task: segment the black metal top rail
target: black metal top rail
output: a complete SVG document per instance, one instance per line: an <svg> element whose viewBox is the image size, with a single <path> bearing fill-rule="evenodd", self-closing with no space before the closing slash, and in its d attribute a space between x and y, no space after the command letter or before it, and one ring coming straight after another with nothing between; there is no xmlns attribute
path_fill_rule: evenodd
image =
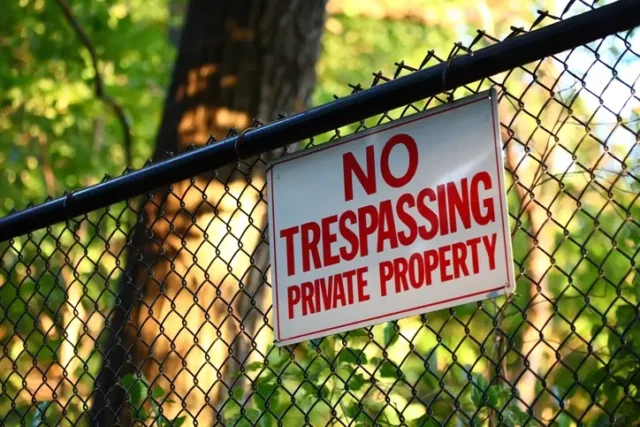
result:
<svg viewBox="0 0 640 427"><path fill-rule="evenodd" d="M640 25L640 0L620 0L615 3L585 13L482 49L349 96L246 132L239 146L237 136L194 150L130 173L24 210L16 212L0 219L0 241L25 234L158 188L225 165L235 161L252 157L384 112L526 64Z"/></svg>

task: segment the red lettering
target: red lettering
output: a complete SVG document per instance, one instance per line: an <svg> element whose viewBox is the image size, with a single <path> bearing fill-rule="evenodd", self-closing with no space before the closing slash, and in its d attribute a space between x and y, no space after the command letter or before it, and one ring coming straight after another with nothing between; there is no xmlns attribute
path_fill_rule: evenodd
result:
<svg viewBox="0 0 640 427"><path fill-rule="evenodd" d="M313 303L313 284L310 282L305 282L301 284L302 292L302 316L305 316L310 313L312 314L316 312Z"/></svg>
<svg viewBox="0 0 640 427"><path fill-rule="evenodd" d="M420 191L415 199L411 193L403 194L375 205L367 205L323 218L316 222L309 222L279 231L279 238L284 240L286 256L286 271L289 276L338 264L342 261L351 261L355 258L415 244L416 239L428 240L470 228L473 220L481 226L495 220L494 202L491 197L483 199L481 192L492 188L491 177L487 172L479 172L470 179L464 178L456 185L453 181L438 185L435 189L425 188ZM481 242L488 255L490 270L496 269L497 234L492 234L436 249L436 254L427 251L419 256L425 259L409 256L380 265L380 274L389 275L386 280L393 279L397 292L431 284L433 271L439 267L442 282L478 273L481 267L479 250ZM299 298L305 312L319 312L322 300L322 292L331 292L329 299L337 303L344 297L345 305L355 303L356 272L334 280L345 281L342 291L335 291L336 283L324 288L322 282L312 283L312 289L301 287ZM352 175L358 176L357 166L353 166ZM369 244L375 236L375 247L371 248ZM381 292L387 292L386 283L381 286ZM296 261L300 262L302 271L298 271ZM419 262L423 262L422 272L419 266Z"/></svg>
<svg viewBox="0 0 640 427"><path fill-rule="evenodd" d="M453 233L457 231L457 221L456 214L458 214L465 229L469 229L471 226L471 215L469 207L469 193L468 189L467 178L461 180L461 194L454 182L447 183L447 192L448 210L450 230Z"/></svg>
<svg viewBox="0 0 640 427"><path fill-rule="evenodd" d="M495 253L497 236L495 232L491 236L491 241L488 235L482 236L482 240L489 260L489 269L494 271L495 267Z"/></svg>
<svg viewBox="0 0 640 427"><path fill-rule="evenodd" d="M403 246L408 246L414 243L417 237L418 230L417 223L414 217L407 212L405 206L411 208L415 207L415 201L412 195L407 192L399 197L396 205L397 215L401 222L406 226L408 231L402 231L398 233L398 241Z"/></svg>
<svg viewBox="0 0 640 427"><path fill-rule="evenodd" d="M346 279L347 299L347 303L350 305L354 303L354 297L353 286L354 284L353 279L356 273L356 270L351 270L343 274L344 278Z"/></svg>
<svg viewBox="0 0 640 427"><path fill-rule="evenodd" d="M302 264L304 273L308 271L312 268L310 264L312 260L314 265L313 268L316 269L322 267L321 263L320 254L318 248L318 244L320 240L321 234L320 226L314 222L309 222L301 225Z"/></svg>
<svg viewBox="0 0 640 427"><path fill-rule="evenodd" d="M377 252L382 252L384 249L384 245L385 239L389 241L390 250L398 247L398 235L395 224L393 209L390 200L386 200L381 203L379 209L379 224L380 228L377 234Z"/></svg>
<svg viewBox="0 0 640 427"><path fill-rule="evenodd" d="M322 299L325 310L332 309L333 293L333 276L329 276L329 280L328 287L325 278L315 279L322 293Z"/></svg>
<svg viewBox="0 0 640 427"><path fill-rule="evenodd" d="M349 201L353 199L353 176L354 174L367 194L370 195L376 192L375 160L374 157L374 147L371 145L365 148L367 170L366 175L352 153L350 152L343 154L343 170L345 201Z"/></svg>
<svg viewBox="0 0 640 427"><path fill-rule="evenodd" d="M438 214L440 225L440 234L443 236L449 234L449 227L447 215L447 206L446 189L446 185L437 185L437 196Z"/></svg>
<svg viewBox="0 0 640 427"><path fill-rule="evenodd" d="M429 222L430 226L429 231L424 225L420 226L418 230L421 238L425 240L430 240L438 233L438 216L426 205L425 199L426 197L430 201L436 200L436 194L431 188L426 188L421 190L417 198L417 209L421 216Z"/></svg>
<svg viewBox="0 0 640 427"><path fill-rule="evenodd" d="M424 282L425 271L423 265L423 259L421 255L417 253L411 255L409 262L409 279L412 287L416 289L420 288Z"/></svg>
<svg viewBox="0 0 640 427"><path fill-rule="evenodd" d="M463 242L459 242L452 245L453 263L454 276L456 279L462 276L468 276L469 274L466 262L467 252L467 245Z"/></svg>
<svg viewBox="0 0 640 427"><path fill-rule="evenodd" d="M379 264L379 271L381 292L381 296L387 296L387 282L390 281L393 276L393 265L391 261L384 261Z"/></svg>
<svg viewBox="0 0 640 427"><path fill-rule="evenodd" d="M280 237L285 239L286 251L287 271L287 275L291 276L295 274L295 269L294 246L293 237L299 232L300 228L299 226L295 226L285 229L281 230Z"/></svg>
<svg viewBox="0 0 640 427"><path fill-rule="evenodd" d="M438 262L439 260L438 255L438 251L434 249L426 250L423 254L424 258L426 281L426 285L428 286L432 284L432 273L438 266Z"/></svg>
<svg viewBox="0 0 640 427"><path fill-rule="evenodd" d="M398 134L389 139L382 149L380 163L381 174L386 183L393 188L399 188L407 184L413 177L417 171L418 163L418 149L415 140L410 136L406 134ZM393 148L399 144L404 145L408 153L408 162L407 169L404 175L400 177L396 177L391 173L389 161L390 154Z"/></svg>
<svg viewBox="0 0 640 427"><path fill-rule="evenodd" d="M467 244L471 249L472 268L473 274L477 274L479 271L479 263L478 250L477 245L481 242L481 238L477 237L479 238L468 239Z"/></svg>
<svg viewBox="0 0 640 427"><path fill-rule="evenodd" d="M482 201L482 205L485 209L484 214L482 211L480 205L479 185L482 183L485 190L490 190L492 186L491 176L486 172L479 172L472 178L471 185L471 210L475 221L480 225L485 225L495 220L495 216L493 200L492 198L486 198Z"/></svg>
<svg viewBox="0 0 640 427"><path fill-rule="evenodd" d="M324 266L328 266L337 264L340 260L339 255L331 255L331 245L337 241L337 235L331 232L330 227L338 221L338 215L334 215L321 219L322 237L322 244L323 250Z"/></svg>
<svg viewBox="0 0 640 427"><path fill-rule="evenodd" d="M357 270L357 275L358 297L358 301L363 302L367 301L371 298L368 294L365 294L365 289L368 285L367 281L364 277L364 274L368 272L368 267L362 267Z"/></svg>
<svg viewBox="0 0 640 427"><path fill-rule="evenodd" d="M340 300L341 306L345 306L346 304L345 294L343 286L342 276L339 274L334 276L334 291L333 308L338 308L338 300Z"/></svg>
<svg viewBox="0 0 640 427"><path fill-rule="evenodd" d="M295 316L295 305L300 303L302 316L351 305L357 302L364 302L369 300L370 298L366 291L367 281L364 276L368 271L368 266L316 279L312 282L304 282L298 286L292 286L288 288L288 308L290 319Z"/></svg>
<svg viewBox="0 0 640 427"><path fill-rule="evenodd" d="M367 256L369 252L368 245L368 237L376 231L378 227L378 210L372 205L367 205L358 209L358 225L360 240L360 256Z"/></svg>
<svg viewBox="0 0 640 427"><path fill-rule="evenodd" d="M447 253L451 252L451 245L446 245L439 248L438 251L439 258L440 272L441 282L445 282L453 279L453 276L447 272L447 268L451 265L451 260L447 258Z"/></svg>
<svg viewBox="0 0 640 427"><path fill-rule="evenodd" d="M294 316L294 308L296 304L300 302L300 290L298 286L294 285L295 286L291 286L287 289L288 299L288 311L289 319L292 319Z"/></svg>
<svg viewBox="0 0 640 427"><path fill-rule="evenodd" d="M313 284L314 285L313 296L314 296L316 312L320 312L323 310L321 300L321 293L319 283L320 282L316 279Z"/></svg>
<svg viewBox="0 0 640 427"><path fill-rule="evenodd" d="M398 293L408 290L408 282L406 277L408 270L408 265L407 260L403 257L399 257L393 260L395 283L395 292Z"/></svg>
<svg viewBox="0 0 640 427"><path fill-rule="evenodd" d="M354 259L357 254L359 244L357 235L347 226L346 222L348 221L352 224L356 224L357 219L356 215L353 211L349 210L340 215L339 226L339 232L344 239L348 242L350 249L347 250L347 246L340 247L339 253L343 260L350 261Z"/></svg>

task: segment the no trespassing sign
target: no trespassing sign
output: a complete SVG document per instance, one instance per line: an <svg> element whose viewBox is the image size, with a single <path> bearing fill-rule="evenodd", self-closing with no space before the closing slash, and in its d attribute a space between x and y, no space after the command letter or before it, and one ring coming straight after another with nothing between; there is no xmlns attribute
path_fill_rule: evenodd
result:
<svg viewBox="0 0 640 427"><path fill-rule="evenodd" d="M512 292L514 288L512 256L504 181L502 154L495 92L491 90L324 145L273 161L267 169L273 301L276 345L281 346Z"/></svg>

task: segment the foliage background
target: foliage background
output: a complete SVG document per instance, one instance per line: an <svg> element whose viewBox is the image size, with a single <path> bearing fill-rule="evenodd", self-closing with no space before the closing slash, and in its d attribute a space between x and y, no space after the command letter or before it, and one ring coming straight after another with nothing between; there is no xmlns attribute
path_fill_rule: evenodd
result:
<svg viewBox="0 0 640 427"><path fill-rule="evenodd" d="M638 55L638 35L626 41L608 37L598 61L590 49L580 48L574 56L545 61L535 73L540 79L532 86L531 72L517 70L508 77L508 94L501 102L501 121L515 134L507 160L518 159L519 178L509 175L514 253L518 274L518 290L510 305L503 307L504 298L377 326L299 346L295 354L264 348L267 357L255 359L246 375L254 382L253 390L237 390L224 411L226 421L293 424L305 421L302 410L291 409L292 395L313 424L324 423L332 415L364 425L401 423L482 422L501 418L509 424L536 424L535 418L564 425L631 422L640 409L638 403L640 338L637 328L640 276L636 267L640 237L637 168L638 148ZM52 234L59 237L42 239L43 233L0 246L0 383L0 411L7 425L36 420L38 401L48 421L78 419L90 404L91 390L101 357L92 347L102 336L121 270L119 262L131 211L122 203L111 207L97 228L87 226L88 220L97 223L103 212L92 214L79 227L54 226ZM0 214L23 207L123 172L126 158L121 127L109 107L96 97L91 59L52 0L19 0L3 4L0 24ZM313 101L316 106L351 92L350 85L368 86L378 70L391 78L397 71L396 61L419 68L429 48L445 59L456 40L468 45L478 27L501 39L511 32L510 26L527 28L536 17L536 7L560 16L566 2L507 0L402 0L331 0ZM162 0L103 0L74 2L72 10L94 44L107 93L125 107L132 129L132 167L140 168L150 156L172 65L183 2ZM533 381L540 397L527 416L509 384L518 380L522 355L533 351L547 367L538 367L545 382ZM548 350L527 348L526 335L534 312L541 306ZM527 208L529 192L546 208ZM588 8L578 2L570 10L570 16ZM542 159L550 167L541 173L534 159ZM263 327L261 341L269 343L271 331ZM614 83L608 85L613 65L618 73ZM343 135L358 129L356 124L340 130ZM315 139L320 144L335 135L329 133ZM561 188L552 178L560 176L565 187ZM553 221L539 221L548 211ZM593 177L577 164L596 172ZM545 295L542 302L536 296L541 289Z"/></svg>

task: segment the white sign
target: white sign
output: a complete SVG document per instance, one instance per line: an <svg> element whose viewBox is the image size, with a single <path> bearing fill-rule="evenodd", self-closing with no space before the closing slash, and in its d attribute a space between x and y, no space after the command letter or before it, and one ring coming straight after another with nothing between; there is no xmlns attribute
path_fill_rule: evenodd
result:
<svg viewBox="0 0 640 427"><path fill-rule="evenodd" d="M280 346L509 293L514 290L513 267L503 169L503 163L495 91L484 93L405 118L340 140L273 161L267 168L274 319L276 344Z"/></svg>

